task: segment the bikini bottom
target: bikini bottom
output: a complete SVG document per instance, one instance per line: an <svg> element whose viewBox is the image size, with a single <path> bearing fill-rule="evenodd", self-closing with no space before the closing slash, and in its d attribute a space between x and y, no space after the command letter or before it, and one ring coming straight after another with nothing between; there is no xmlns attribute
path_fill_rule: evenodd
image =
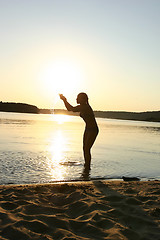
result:
<svg viewBox="0 0 160 240"><path fill-rule="evenodd" d="M85 132L97 132L97 135L99 131L98 127L92 127L88 128L89 127L85 128Z"/></svg>

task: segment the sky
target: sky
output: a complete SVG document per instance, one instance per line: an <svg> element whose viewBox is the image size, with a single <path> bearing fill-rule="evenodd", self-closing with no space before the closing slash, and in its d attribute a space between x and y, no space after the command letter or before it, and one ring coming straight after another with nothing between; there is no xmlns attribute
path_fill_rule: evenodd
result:
<svg viewBox="0 0 160 240"><path fill-rule="evenodd" d="M22 0L0 0L0 86L0 101L7 102L18 102L32 104L40 108L64 108L63 103L59 98L58 94L63 93L71 104L75 106L78 92L86 92L89 97L89 102L94 110L111 111L153 111L160 110L160 0Z"/></svg>

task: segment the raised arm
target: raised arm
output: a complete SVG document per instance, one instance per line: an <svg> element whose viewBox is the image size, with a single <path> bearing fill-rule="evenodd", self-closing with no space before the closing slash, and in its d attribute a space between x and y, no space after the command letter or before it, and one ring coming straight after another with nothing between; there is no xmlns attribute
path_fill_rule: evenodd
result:
<svg viewBox="0 0 160 240"><path fill-rule="evenodd" d="M79 112L80 112L80 105L79 105L75 107L74 107L70 104L68 102L66 98L61 94L59 94L61 100L63 100L64 104L68 111Z"/></svg>

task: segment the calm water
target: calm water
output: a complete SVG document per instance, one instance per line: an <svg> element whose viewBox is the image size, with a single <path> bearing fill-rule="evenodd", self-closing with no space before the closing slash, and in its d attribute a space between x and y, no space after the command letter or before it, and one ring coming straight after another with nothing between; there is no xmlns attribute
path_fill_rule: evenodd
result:
<svg viewBox="0 0 160 240"><path fill-rule="evenodd" d="M100 128L100 132L92 151L92 168L89 175L84 175L83 168L84 163L82 149L82 140L84 127L84 123L80 117L76 117L59 115L42 115L11 113L0 112L0 184L40 183L45 182L88 179L96 178L119 179L123 176L136 177L143 179L160 179L160 123L154 123L116 120L102 119L97 119Z"/></svg>

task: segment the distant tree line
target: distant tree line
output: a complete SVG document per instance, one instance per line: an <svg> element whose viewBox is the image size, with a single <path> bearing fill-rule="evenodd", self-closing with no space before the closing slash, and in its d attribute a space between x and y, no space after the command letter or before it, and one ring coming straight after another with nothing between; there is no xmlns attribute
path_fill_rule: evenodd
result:
<svg viewBox="0 0 160 240"><path fill-rule="evenodd" d="M145 121L156 122L160 122L160 111L156 111L138 112L134 112L116 111L95 111L95 115L96 117L105 118L115 119L130 120Z"/></svg>
<svg viewBox="0 0 160 240"><path fill-rule="evenodd" d="M68 115L79 116L79 113L77 112L68 111L64 109L39 109L39 113L42 114L61 114Z"/></svg>
<svg viewBox="0 0 160 240"><path fill-rule="evenodd" d="M152 122L160 122L160 111L137 112L114 111L94 111L96 117L99 118L119 119L126 120L149 121ZM40 109L37 107L36 106L23 103L3 102L1 100L0 105L0 111L9 112L31 113L51 114L62 114L78 116L79 114L80 113L68 112L67 110L61 109Z"/></svg>
<svg viewBox="0 0 160 240"><path fill-rule="evenodd" d="M36 106L23 103L19 103L7 102L2 102L1 100L0 105L0 111L8 112L12 112L27 113L39 113L39 109Z"/></svg>
<svg viewBox="0 0 160 240"><path fill-rule="evenodd" d="M156 122L160 122L160 111L156 111L140 112L134 112L116 111L94 111L96 117L99 118L119 119L126 120L130 120L145 121ZM79 115L79 113L69 112L67 110L59 109L52 110L50 109L40 109L40 113L44 113L49 114L53 113L56 114L60 114L75 115L75 116Z"/></svg>

